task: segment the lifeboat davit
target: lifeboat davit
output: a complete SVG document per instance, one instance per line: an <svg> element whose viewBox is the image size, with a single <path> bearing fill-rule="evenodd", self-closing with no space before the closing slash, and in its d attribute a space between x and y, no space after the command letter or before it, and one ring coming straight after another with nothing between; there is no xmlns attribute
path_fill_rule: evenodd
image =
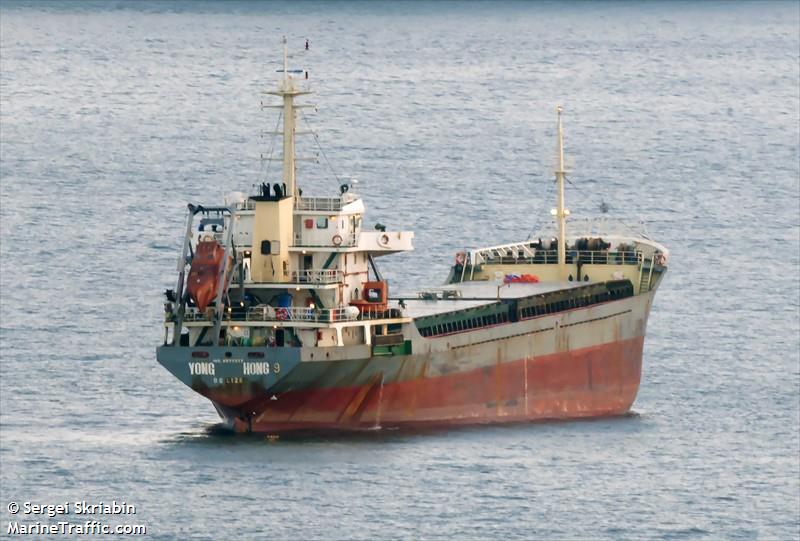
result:
<svg viewBox="0 0 800 541"><path fill-rule="evenodd" d="M206 236L196 245L196 252L192 261L188 279L187 287L189 295L199 310L204 311L210 302L216 298L220 272L222 268L225 250L216 239L210 236Z"/></svg>

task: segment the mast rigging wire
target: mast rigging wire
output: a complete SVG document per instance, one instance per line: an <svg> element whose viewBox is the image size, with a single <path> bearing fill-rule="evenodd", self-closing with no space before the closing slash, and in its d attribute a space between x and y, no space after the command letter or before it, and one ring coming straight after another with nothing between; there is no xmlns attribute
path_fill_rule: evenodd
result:
<svg viewBox="0 0 800 541"><path fill-rule="evenodd" d="M303 121L309 129L328 167L333 175L336 179L337 183L341 184L341 179L337 174L322 147L320 143L319 138L317 133L311 125L306 116L303 112L302 109L298 109L300 112Z"/></svg>
<svg viewBox="0 0 800 541"><path fill-rule="evenodd" d="M272 161L272 157L275 145L275 138L272 136L270 150L267 162L266 170L264 176L264 181L269 181L269 172ZM275 128L274 128L273 132L277 132L279 126L282 118L283 112L279 111L278 117Z"/></svg>

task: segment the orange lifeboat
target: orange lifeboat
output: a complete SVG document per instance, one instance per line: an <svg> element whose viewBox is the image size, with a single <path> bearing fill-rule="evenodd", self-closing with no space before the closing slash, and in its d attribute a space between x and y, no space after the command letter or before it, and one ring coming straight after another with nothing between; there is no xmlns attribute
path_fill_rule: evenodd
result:
<svg viewBox="0 0 800 541"><path fill-rule="evenodd" d="M200 311L204 311L210 302L216 298L219 275L222 268L225 250L213 237L207 236L197 244L196 252L192 261L188 279L187 287L189 295Z"/></svg>

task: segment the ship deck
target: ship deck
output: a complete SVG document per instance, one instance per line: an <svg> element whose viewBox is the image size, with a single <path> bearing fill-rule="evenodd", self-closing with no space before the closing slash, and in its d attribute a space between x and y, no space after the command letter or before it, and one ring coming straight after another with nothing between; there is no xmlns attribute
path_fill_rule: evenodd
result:
<svg viewBox="0 0 800 541"><path fill-rule="evenodd" d="M425 290L438 293L447 292L457 292L461 297L421 299L416 296L396 296L390 304L390 308L401 308L400 301L404 303L403 316L414 318L434 315L492 304L503 299L513 299L522 298L589 285L597 282L593 281L577 282L564 281L540 283L514 283L498 285L494 282L482 281L480 282L465 282L442 286L435 289Z"/></svg>

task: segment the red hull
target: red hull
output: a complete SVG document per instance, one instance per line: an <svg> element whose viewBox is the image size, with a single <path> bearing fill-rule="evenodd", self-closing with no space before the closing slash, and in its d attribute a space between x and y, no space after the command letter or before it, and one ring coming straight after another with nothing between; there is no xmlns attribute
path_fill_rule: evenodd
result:
<svg viewBox="0 0 800 541"><path fill-rule="evenodd" d="M361 386L298 390L281 393L272 400L263 400L248 406L250 417L231 419L236 430L273 433L309 429L364 429L382 427L456 425L613 416L628 412L637 394L641 376L643 336L582 349L495 364L475 370L388 383L377 380ZM214 401L213 390L209 397Z"/></svg>

